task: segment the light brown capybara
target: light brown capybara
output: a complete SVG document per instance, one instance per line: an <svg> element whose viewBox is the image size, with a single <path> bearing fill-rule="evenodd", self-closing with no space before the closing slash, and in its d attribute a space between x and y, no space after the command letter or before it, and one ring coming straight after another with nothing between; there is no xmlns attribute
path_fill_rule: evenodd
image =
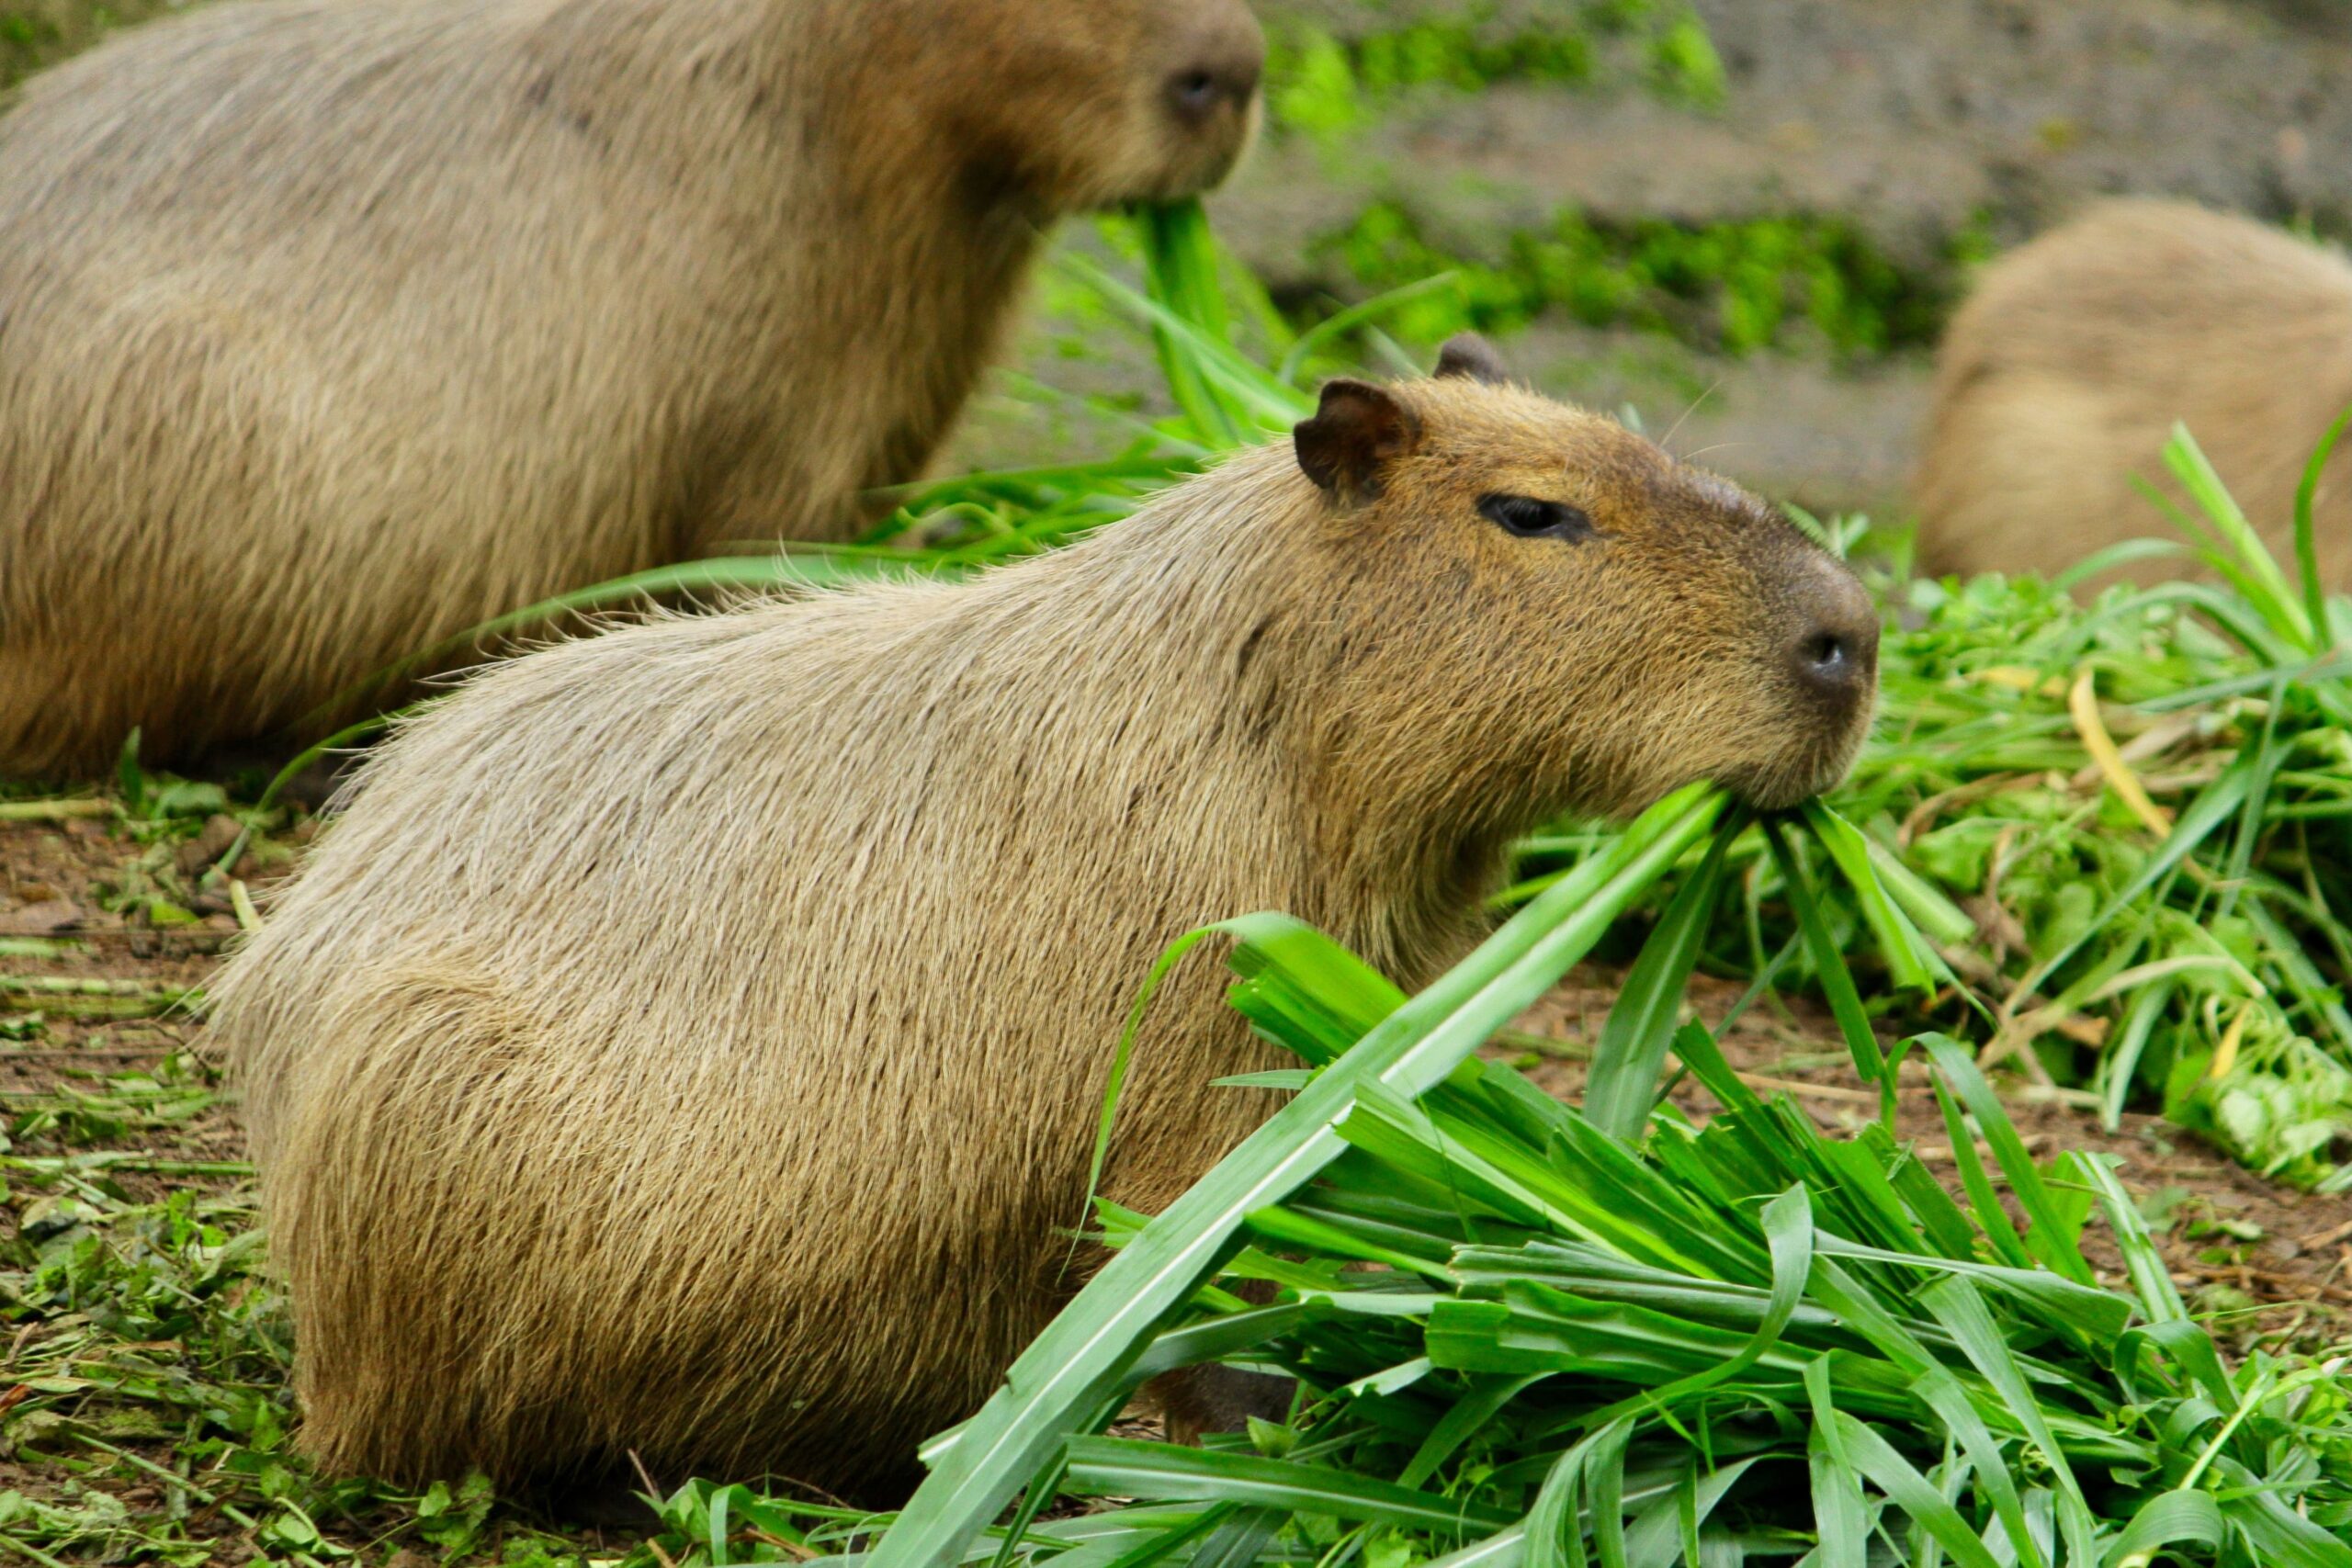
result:
<svg viewBox="0 0 2352 1568"><path fill-rule="evenodd" d="M2294 502L2307 461L2331 423L2352 404L2352 266L2333 252L2251 220L2178 203L2137 200L2109 203L1997 261L1954 319L1943 346L1915 493L1922 562L1933 571L2061 573L2098 549L2139 537L2182 540L2179 527L2133 483L2136 475L2184 503L2161 456L2177 422L2186 424L2268 547L2292 570ZM2323 576L2335 589L2352 584L2352 490L2331 468L2316 495L2314 531ZM2133 563L2097 580L2153 581L2198 572L2194 563L2168 557Z"/></svg>
<svg viewBox="0 0 2352 1568"><path fill-rule="evenodd" d="M1262 37L1244 0L237 0L130 31L29 84L0 121L0 775L94 772L141 726L146 755L172 760L272 732L435 641L561 591L745 540L838 536L854 528L865 489L917 477L995 348L1046 225L1062 213L1200 191L1229 169L1253 122Z"/></svg>
<svg viewBox="0 0 2352 1568"><path fill-rule="evenodd" d="M886 584L632 627L500 665L403 727L366 765L345 814L219 986L215 1031L244 1090L275 1256L293 1299L303 1445L327 1469L416 1481L481 1467L508 1486L596 1476L635 1451L661 1482L763 1472L869 1498L908 1480L917 1441L974 1411L1092 1263L1069 1270L1109 1057L1142 977L1168 942L1204 921L1262 908L1295 912L1416 987L1467 951L1513 838L1567 807L1626 813L1702 775L1783 806L1839 779L1870 723L1878 638L1872 605L1850 574L1756 499L1604 420L1485 379L1491 361L1465 345L1423 382L1330 384L1293 442L1248 451L1081 544L961 583ZM1268 1099L1210 1080L1282 1064L1226 1005L1214 964L1181 968L1147 1015L1104 1180L1109 1198L1156 1213L1263 1119Z"/></svg>

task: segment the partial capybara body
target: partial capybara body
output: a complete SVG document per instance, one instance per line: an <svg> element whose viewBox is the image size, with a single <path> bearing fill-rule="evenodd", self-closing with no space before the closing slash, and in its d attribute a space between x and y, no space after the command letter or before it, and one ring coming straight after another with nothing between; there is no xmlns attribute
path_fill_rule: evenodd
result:
<svg viewBox="0 0 2352 1568"><path fill-rule="evenodd" d="M2179 528L2132 482L2135 475L2180 498L2160 456L2177 422L2187 425L2258 533L2282 561L2291 561L2295 497L2309 457L2333 421L2352 404L2352 267L2333 253L2252 221L2183 204L2132 200L2106 205L1993 265L1949 329L1915 491L1923 562L1937 571L2062 572L2100 548L2141 536L2179 540ZM2330 475L2317 492L2315 533L2323 574L2335 588L2352 582L2352 491ZM2194 570L2176 557L2131 563L2115 574L2151 582Z"/></svg>
<svg viewBox="0 0 2352 1568"><path fill-rule="evenodd" d="M404 728L368 765L346 814L222 982L216 1031L244 1089L275 1252L294 1302L304 1444L328 1468L415 1480L481 1466L508 1485L595 1473L634 1450L658 1478L768 1472L867 1496L907 1477L917 1440L972 1412L1092 1265L1075 1247L1107 1063L1142 978L1168 942L1199 923L1261 908L1295 911L1416 987L1466 949L1511 838L1566 807L1624 812L1704 774L1784 804L1839 777L1869 722L1876 619L1852 577L1753 498L1597 418L1459 373L1390 389L1335 382L1293 445L1250 451L1076 547L960 584L890 584L652 624L537 652L492 671ZM1214 964L1181 967L1147 1016L1104 1181L1111 1199L1156 1212L1263 1119L1269 1098L1209 1081L1281 1063L1226 1006Z"/></svg>
<svg viewBox="0 0 2352 1568"><path fill-rule="evenodd" d="M138 724L152 758L272 733L397 660L499 614L568 589L745 540L838 536L853 529L867 488L917 477L995 346L1046 225L1067 211L1182 195L1216 182L1247 140L1262 41L1242 0L239 0L133 31L31 83L0 120L0 774L97 769Z"/></svg>

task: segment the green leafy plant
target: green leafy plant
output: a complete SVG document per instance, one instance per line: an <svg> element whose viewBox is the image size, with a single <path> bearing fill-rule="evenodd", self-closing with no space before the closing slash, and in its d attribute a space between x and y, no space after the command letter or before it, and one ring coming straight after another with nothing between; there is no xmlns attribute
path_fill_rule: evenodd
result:
<svg viewBox="0 0 2352 1568"><path fill-rule="evenodd" d="M1638 82L1663 101L1704 110L1720 108L1728 89L1724 70L1702 21L1684 4L1647 0L1593 0L1572 14L1544 18L1544 25L1511 27L1488 5L1455 13L1422 16L1392 27L1375 27L1343 37L1317 27L1295 25L1275 28L1268 70L1270 107L1276 131L1304 133L1336 145L1342 135L1360 130L1378 110L1409 93L1431 89L1473 93L1506 82L1600 86L1614 76Z"/></svg>
<svg viewBox="0 0 2352 1568"><path fill-rule="evenodd" d="M1382 290L1442 274L1453 281L1397 314L1395 330L1415 342L1435 342L1458 330L1512 333L1554 311L1589 326L1631 326L1732 355L1792 345L1802 327L1839 354L1865 356L1929 343L1949 308L1954 276L1948 266L1924 270L1900 265L1844 219L1802 215L1768 217L1693 226L1661 219L1616 220L1564 209L1544 226L1510 232L1496 261L1466 261L1430 241L1411 210L1395 202L1375 202L1340 230L1313 241L1308 253L1360 288Z"/></svg>

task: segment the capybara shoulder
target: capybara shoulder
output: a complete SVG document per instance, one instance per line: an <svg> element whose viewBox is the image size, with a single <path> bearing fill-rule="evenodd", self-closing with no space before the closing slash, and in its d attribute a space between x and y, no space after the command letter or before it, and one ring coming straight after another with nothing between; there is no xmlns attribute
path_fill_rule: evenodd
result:
<svg viewBox="0 0 2352 1568"><path fill-rule="evenodd" d="M127 33L28 85L0 123L0 773L96 771L138 725L150 758L173 759L295 726L379 671L473 625L563 591L741 540L840 536L857 526L869 488L916 477L991 356L1041 234L1060 213L1196 192L1227 170L1250 132L1262 39L1242 0L228 0Z"/></svg>
<svg viewBox="0 0 2352 1568"><path fill-rule="evenodd" d="M348 810L220 984L215 1030L245 1091L275 1254L294 1302L303 1443L326 1467L413 1481L481 1466L509 1485L596 1476L633 1451L665 1485L687 1474L775 1473L855 1496L903 1484L919 1438L971 1413L1095 1261L1075 1247L1107 1065L1141 979L1167 943L1200 923L1259 908L1294 911L1418 987L1465 950L1514 837L1566 807L1625 813L1701 775L1783 806L1838 778L1870 722L1876 616L1852 576L1755 498L1604 421L1493 381L1490 355L1457 347L1438 379L1332 383L1290 440L1243 453L1077 546L958 583L891 583L636 626L497 666L409 724L369 761ZM1179 968L1145 1020L1104 1179L1108 1197L1156 1212L1264 1117L1268 1096L1211 1080L1274 1066L1204 964Z"/></svg>
<svg viewBox="0 0 2352 1568"><path fill-rule="evenodd" d="M2176 202L2132 201L2107 204L1992 264L1953 321L1943 345L1915 491L1923 561L1935 570L2062 573L2098 550L2142 536L2178 541L2178 530L2138 485L2143 479L2181 501L2160 456L2177 423L2187 425L2268 547L2290 559L2294 501L2307 460L2330 424L2352 401L2352 269L2334 252L2248 220ZM2352 493L2335 481L2322 486L2315 513L2322 569L2333 587L2352 581ZM2134 562L2108 574L2153 581L2188 570L2177 558Z"/></svg>

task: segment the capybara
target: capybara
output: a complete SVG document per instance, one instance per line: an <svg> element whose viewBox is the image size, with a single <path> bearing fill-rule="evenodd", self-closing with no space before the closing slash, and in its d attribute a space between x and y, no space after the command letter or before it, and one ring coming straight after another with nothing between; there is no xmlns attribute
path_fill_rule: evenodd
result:
<svg viewBox="0 0 2352 1568"><path fill-rule="evenodd" d="M243 1090L275 1254L293 1300L303 1445L326 1469L415 1481L480 1466L509 1486L594 1475L633 1450L659 1479L770 1472L858 1497L906 1482L918 1439L973 1412L1091 1266L1071 1267L1108 1063L1142 978L1167 942L1201 922L1263 908L1296 913L1416 987L1467 950L1512 838L1567 808L1625 813L1700 775L1784 806L1841 777L1872 711L1877 636L1873 607L1850 573L1757 500L1603 420L1478 378L1481 355L1455 350L1438 378L1387 387L1335 381L1293 442L1246 451L1081 544L961 583L898 582L641 625L497 665L404 726L364 767L344 817L221 982L215 1029ZM1181 968L1146 1017L1103 1183L1109 1198L1156 1213L1264 1118L1268 1097L1210 1080L1282 1064L1228 1008L1207 963Z"/></svg>
<svg viewBox="0 0 2352 1568"><path fill-rule="evenodd" d="M836 536L854 529L868 488L917 477L996 345L1046 224L1061 213L1199 191L1233 164L1253 121L1262 36L1244 0L240 0L130 31L29 84L0 122L0 774L85 773L104 764L139 725L147 756L172 759L274 733L392 663L494 615L569 589L744 540Z"/></svg>
<svg viewBox="0 0 2352 1568"><path fill-rule="evenodd" d="M2135 475L2184 502L2161 457L2176 422L2186 424L2267 545L2291 568L2295 498L2307 462L2330 423L2352 403L2352 267L2332 252L2250 220L2177 203L2135 200L2106 204L1993 264L1951 325L1943 346L1916 491L1922 563L1938 571L2062 572L2099 548L2142 536L2180 541L2180 528L2133 483ZM2335 589L2352 583L2352 489L2324 481L2315 498L2315 535L2323 574ZM2168 558L2140 561L2111 574L2146 582L2199 572L2192 562Z"/></svg>

